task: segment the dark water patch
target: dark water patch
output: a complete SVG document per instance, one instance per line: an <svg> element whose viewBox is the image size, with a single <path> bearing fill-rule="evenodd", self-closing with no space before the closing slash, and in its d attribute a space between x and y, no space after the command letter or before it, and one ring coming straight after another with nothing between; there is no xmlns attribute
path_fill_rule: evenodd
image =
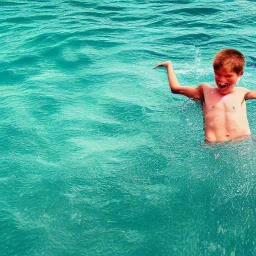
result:
<svg viewBox="0 0 256 256"><path fill-rule="evenodd" d="M139 16L135 16L126 14L125 16L121 16L111 17L111 20L115 22L126 22L128 25L129 23L130 22L142 21L146 18Z"/></svg>
<svg viewBox="0 0 256 256"><path fill-rule="evenodd" d="M144 20L142 20L140 21L140 25L138 26L149 27L155 28L154 27L153 25L156 25L156 27L161 25L162 23L162 26L168 26L169 22L170 24L170 19L167 17L161 17L161 19L160 20L159 15L155 14L150 14L152 15L146 15ZM131 23L131 24L137 26L133 23Z"/></svg>
<svg viewBox="0 0 256 256"><path fill-rule="evenodd" d="M9 31L12 27L13 29L12 24L7 24L9 25L5 24L3 23L5 22L1 22L0 26L1 30L1 35L4 36L5 34L8 35L10 31Z"/></svg>
<svg viewBox="0 0 256 256"><path fill-rule="evenodd" d="M169 2L170 3L177 4L177 0L169 0L167 4L160 0L155 0L157 1L153 0L148 1L152 4L158 4L159 2L159 6L157 7L163 7L161 6L166 5L166 7L169 6ZM190 4L192 3L196 1L194 0L180 0L178 4ZM138 0L140 1L142 0Z"/></svg>
<svg viewBox="0 0 256 256"><path fill-rule="evenodd" d="M17 216L17 219L11 220L15 217L10 212L8 221L0 220L0 226L3 233L8 233L9 235L2 239L2 242L0 246L0 252L6 252L2 255L13 255L17 254L16 249L18 246L19 252L23 255L28 255L40 253L40 246L45 239L47 239L47 232L43 228L31 227L31 229L25 228L23 227L29 222L29 218L24 212L22 216ZM23 223L19 223L19 218L22 218ZM7 231L12 230L12 233ZM27 241L24 243L21 241ZM15 211L15 208L12 210ZM22 240L19 238L22 237Z"/></svg>
<svg viewBox="0 0 256 256"><path fill-rule="evenodd" d="M16 60L12 61L12 63L10 63L16 67L27 67L31 66L35 67L35 65L37 65L40 60L40 58L39 57L35 55L33 56L34 55L28 56L30 55L25 55L20 57Z"/></svg>
<svg viewBox="0 0 256 256"><path fill-rule="evenodd" d="M107 37L100 35L94 37L96 38L90 37L86 37L86 34L83 39L81 36L80 38L76 36L77 34L78 33L74 33L74 36L73 36L65 42L67 44L62 46L62 50L65 51L65 48L73 48L75 52L76 51L80 49L85 48L89 45L92 46L97 46L98 44L100 45L106 43L106 45L105 47L111 46L112 43L114 47L115 46L123 43L120 42L119 44L118 39L112 38L111 40Z"/></svg>
<svg viewBox="0 0 256 256"><path fill-rule="evenodd" d="M1 121L3 122L2 125L1 127L0 125L1 129L5 124L8 124L10 116L11 111L11 107L7 105L8 103L6 102L8 102L6 98L7 98L6 96L4 100L2 100L2 105L0 106L1 114ZM2 99L5 97L1 97Z"/></svg>
<svg viewBox="0 0 256 256"><path fill-rule="evenodd" d="M37 120L40 119L42 120L43 116L44 117L50 116L59 112L60 110L61 104L56 98L52 96L36 95L30 95L29 98L30 101L33 102L33 108L30 110L36 118Z"/></svg>
<svg viewBox="0 0 256 256"><path fill-rule="evenodd" d="M86 41L88 39L95 39L96 42L99 39L106 39L121 42L121 41L125 36L125 35L129 33L130 29L125 27L108 27L102 28L104 27L100 28L89 29L85 31L76 31L71 34L72 37L77 38L81 38L80 41L82 43Z"/></svg>
<svg viewBox="0 0 256 256"><path fill-rule="evenodd" d="M101 28L89 29L83 32L78 32L73 35L78 36L82 36L83 34L86 38L88 36L96 38L99 36L102 37L107 37L116 36L122 33L126 33L130 30L128 28L122 27L124 28L116 27L103 27ZM116 37L115 41L117 39Z"/></svg>
<svg viewBox="0 0 256 256"><path fill-rule="evenodd" d="M82 10L79 9L78 11L65 14L65 16L59 17L63 20L67 20L71 22L74 20L75 20L80 24L85 21L91 21L94 22L89 24L93 25L91 24L95 23L100 25L103 25L99 23L99 18L106 18L104 25L110 22L107 21L116 13L103 13L95 12L95 11L94 7L90 12L88 9ZM79 20L76 19L79 17ZM101 17L102 16L104 17ZM87 24L88 26L88 23Z"/></svg>
<svg viewBox="0 0 256 256"><path fill-rule="evenodd" d="M220 26L222 30L223 29L231 29L231 32L233 29L233 31L238 28L239 28L238 24L236 23L225 22L227 21L223 22L222 22ZM214 22L213 24L209 24L209 27L207 27L213 31L214 29Z"/></svg>
<svg viewBox="0 0 256 256"><path fill-rule="evenodd" d="M64 19L59 20L59 21L62 27L63 26L67 26L71 29L74 28L75 30L82 24L80 23L86 22L90 24L92 24L97 21L96 20L89 18L84 18L74 19L70 19L68 20L64 18Z"/></svg>
<svg viewBox="0 0 256 256"><path fill-rule="evenodd" d="M53 11L60 10L61 5L55 5L54 2L50 1L40 1L32 3L34 4L33 6L35 9L36 10L40 11L42 14L42 11Z"/></svg>
<svg viewBox="0 0 256 256"><path fill-rule="evenodd" d="M96 10L94 7L92 11L87 11L83 12L83 15L85 15L95 18L105 18L107 19L112 16L116 15L116 12L112 11L112 12L104 10Z"/></svg>
<svg viewBox="0 0 256 256"><path fill-rule="evenodd" d="M58 17L58 15L50 14L52 15L48 14L44 14L46 15L37 15L29 16L29 19L32 21L49 21L54 19L55 21Z"/></svg>
<svg viewBox="0 0 256 256"><path fill-rule="evenodd" d="M256 57L250 56L249 56L245 59L247 60L246 63L247 66L250 67L256 68Z"/></svg>
<svg viewBox="0 0 256 256"><path fill-rule="evenodd" d="M69 1L65 1L72 6L80 8L82 7L83 8L95 8L95 3L86 2L82 1L78 1L73 0Z"/></svg>
<svg viewBox="0 0 256 256"><path fill-rule="evenodd" d="M35 32L37 29L37 25L34 23L30 23L28 24L17 24L15 28L17 34L17 38L22 38L24 35L25 32L26 34L29 30L31 33L31 34L35 33ZM21 40L20 43L22 43Z"/></svg>
<svg viewBox="0 0 256 256"><path fill-rule="evenodd" d="M193 44L193 46L196 42L196 44L200 44L201 42L205 42L203 43L210 41L213 37L212 35L204 33L200 33L192 34L190 32L190 34L178 36L174 36L172 40L173 41L175 41L179 43L188 44Z"/></svg>
<svg viewBox="0 0 256 256"><path fill-rule="evenodd" d="M61 32L59 33L44 33L32 35L27 38L22 42L22 46L27 49L31 49L34 50L34 49L38 52L40 57L41 52L42 53L47 52L55 51L59 51L58 49L65 41L71 37L72 37L72 32L71 34L69 33Z"/></svg>
<svg viewBox="0 0 256 256"><path fill-rule="evenodd" d="M206 47L204 48L214 47L219 50L220 49L230 47L234 46L233 47L235 48L236 46L230 43L230 39L228 43L226 40L226 35L220 35L216 37L214 35L213 38L211 40L207 41L202 41L199 43L198 44L199 47ZM215 50L214 55L216 52Z"/></svg>
<svg viewBox="0 0 256 256"><path fill-rule="evenodd" d="M148 60L156 59L154 60L161 59L166 59L166 55L163 53L159 51L155 50L136 49L135 49L132 49L128 50L120 50L113 54L116 55L118 57L122 57L122 62L128 62L130 61L135 62L141 60L150 59Z"/></svg>
<svg viewBox="0 0 256 256"><path fill-rule="evenodd" d="M246 49L247 47L249 48L248 50L244 50L244 52L246 51L250 51L250 45L253 43L255 43L255 41L252 36L243 35L243 37L238 37L236 33L234 32L229 34L229 38L228 42L225 38L225 34L222 35L223 40L222 43L222 48L226 48L228 47L233 48ZM204 41L203 43L205 43Z"/></svg>
<svg viewBox="0 0 256 256"><path fill-rule="evenodd" d="M60 36L55 34L56 33L49 32L47 33L41 33L33 36L28 39L27 39L25 44L29 46L31 45L32 46L39 45L45 43L43 44L50 45L59 42ZM64 35L64 40L66 37L66 35Z"/></svg>
<svg viewBox="0 0 256 256"><path fill-rule="evenodd" d="M148 20L146 24L145 23L145 27L156 28L161 27L165 25L168 25L170 21L169 20L168 18L160 18L162 19L154 20L155 19Z"/></svg>
<svg viewBox="0 0 256 256"><path fill-rule="evenodd" d="M27 24L31 23L31 19L26 17L16 16L18 17L6 18L4 21L4 22L9 23L20 24L18 25L23 24Z"/></svg>
<svg viewBox="0 0 256 256"><path fill-rule="evenodd" d="M125 44L124 42L120 42L119 40L111 40L100 38L98 38L94 40L89 39L85 39L85 43L90 46L97 49L106 49L113 48L119 46L121 46Z"/></svg>
<svg viewBox="0 0 256 256"><path fill-rule="evenodd" d="M1 63L1 67L0 71L5 71L10 70L12 66L12 62L10 61L5 60L4 62L4 59Z"/></svg>
<svg viewBox="0 0 256 256"><path fill-rule="evenodd" d="M90 21L94 21L98 23L98 20L93 17L92 14L93 11L88 11L88 9L78 9L80 10L76 10L76 12L72 12L68 13L61 17L60 16L61 20L68 22L74 22L72 21L76 20L78 24L79 23L84 21L86 20ZM94 23L90 23L91 25ZM79 19L76 18L79 17Z"/></svg>
<svg viewBox="0 0 256 256"><path fill-rule="evenodd" d="M214 41L214 36L213 34L199 33L201 32L190 34L192 33L189 33L185 35L179 35L174 32L175 33L170 33L170 36L161 38L160 40L162 45L166 45L167 47L171 44L174 44L175 49L178 50L180 49L180 46L185 44L188 45L196 46L200 46L212 43L213 39ZM176 57L180 59L182 56L175 54ZM218 40L220 38L219 36Z"/></svg>
<svg viewBox="0 0 256 256"><path fill-rule="evenodd" d="M136 54L138 54L139 57L140 55L145 57L148 56L150 60L151 59L153 58L151 57L155 58L153 57L158 57L164 59L162 58L166 58L166 55L158 51L154 50L150 50L138 51L138 50L133 52Z"/></svg>
<svg viewBox="0 0 256 256"><path fill-rule="evenodd" d="M246 26L250 26L255 23L255 15L248 15L244 16L244 15L242 16L238 19L236 19L232 17L228 18L226 22L233 24L237 24L237 26L241 26L245 25Z"/></svg>
<svg viewBox="0 0 256 256"><path fill-rule="evenodd" d="M167 15L171 15L176 14L174 15L182 14L186 14L194 16L201 15L210 15L215 14L220 12L222 10L215 8L207 8L200 7L196 8L185 8L177 9L169 11L167 11L163 12Z"/></svg>
<svg viewBox="0 0 256 256"><path fill-rule="evenodd" d="M1 147L1 151L7 150L12 152L13 156L14 155L19 152L24 152L24 154L35 153L34 142L34 134L29 131L13 125L5 125L1 127L1 142L2 140Z"/></svg>
<svg viewBox="0 0 256 256"><path fill-rule="evenodd" d="M26 5L29 3L18 1L20 2L16 1L1 1L1 6L6 7L11 6L9 7L17 6L21 6Z"/></svg>
<svg viewBox="0 0 256 256"><path fill-rule="evenodd" d="M111 5L99 5L95 8L98 10L102 10L112 12L121 12L128 9L127 8L127 7L118 6L114 5L110 6Z"/></svg>
<svg viewBox="0 0 256 256"><path fill-rule="evenodd" d="M89 102L91 101L89 100L94 100L94 103L96 103L98 97L93 95L91 98L90 93L94 94L95 93L96 89L95 84L98 84L94 82L98 81L97 80L90 76L88 79L87 77L83 75L78 79L78 83L73 84L72 90L75 91L83 92L83 90L87 94Z"/></svg>
<svg viewBox="0 0 256 256"><path fill-rule="evenodd" d="M27 77L27 75L22 73L25 73L23 72L18 72L15 70L8 70L4 71L0 71L0 73L1 79L0 84L4 85L7 84L20 83L24 82Z"/></svg>
<svg viewBox="0 0 256 256"><path fill-rule="evenodd" d="M215 29L214 26L214 19L210 20L209 18L208 22L196 20L179 20L172 22L172 25L176 27L187 28L197 28L201 30L203 29L207 29L209 31L213 31L213 33ZM237 26L236 24L222 23L222 28L228 28L233 29L237 28Z"/></svg>
<svg viewBox="0 0 256 256"><path fill-rule="evenodd" d="M21 56L17 54L18 55L12 56L8 56L9 59L10 57L10 62L4 62L3 65L3 69L6 71L0 71L0 75L2 73L3 77L0 83L5 84L11 83L9 84L18 83L18 84L22 83L30 77L30 76L36 74L39 67L40 62L40 58L36 56L31 56L27 55ZM29 68L30 72L28 74L28 70Z"/></svg>

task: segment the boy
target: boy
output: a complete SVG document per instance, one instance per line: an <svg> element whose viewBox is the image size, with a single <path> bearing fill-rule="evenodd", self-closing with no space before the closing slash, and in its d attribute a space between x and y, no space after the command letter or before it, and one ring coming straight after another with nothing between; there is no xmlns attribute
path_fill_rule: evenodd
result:
<svg viewBox="0 0 256 256"><path fill-rule="evenodd" d="M245 59L242 53L234 49L224 49L217 53L214 59L213 64L214 74L216 86L215 88L206 83L203 83L197 87L181 86L177 79L171 63L170 61L158 63L156 67L166 67L168 76L169 83L172 93L184 95L188 97L202 102L204 117L204 122L205 140L210 143L222 142L229 141L242 140L251 136L251 134L247 118L246 107L245 100L256 99L256 91L251 91L245 88L239 87L235 87L238 81L243 74L245 63Z"/></svg>

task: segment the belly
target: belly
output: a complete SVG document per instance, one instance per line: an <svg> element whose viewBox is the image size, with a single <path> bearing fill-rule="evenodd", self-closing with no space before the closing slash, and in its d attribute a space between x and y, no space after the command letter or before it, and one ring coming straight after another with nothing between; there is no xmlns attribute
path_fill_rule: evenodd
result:
<svg viewBox="0 0 256 256"><path fill-rule="evenodd" d="M204 117L205 125L205 139L210 142L220 142L232 140L241 137L245 136L249 136L251 134L247 118L246 113L242 112L217 112L211 111L213 112L207 113L205 115L205 119Z"/></svg>

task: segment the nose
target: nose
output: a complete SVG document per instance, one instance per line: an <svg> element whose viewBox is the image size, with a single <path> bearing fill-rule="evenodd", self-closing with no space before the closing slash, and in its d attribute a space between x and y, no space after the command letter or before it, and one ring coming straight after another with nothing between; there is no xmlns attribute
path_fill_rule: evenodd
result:
<svg viewBox="0 0 256 256"><path fill-rule="evenodd" d="M223 77L218 77L217 80L219 83L226 83L227 82L225 78Z"/></svg>

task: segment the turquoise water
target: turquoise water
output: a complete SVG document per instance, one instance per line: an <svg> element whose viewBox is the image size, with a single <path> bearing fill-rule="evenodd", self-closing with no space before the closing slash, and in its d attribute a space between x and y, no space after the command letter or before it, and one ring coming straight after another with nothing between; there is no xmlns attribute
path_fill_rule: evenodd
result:
<svg viewBox="0 0 256 256"><path fill-rule="evenodd" d="M218 0L211 3L205 0L142 1L138 0L102 1L83 0L25 1L12 0L0 2L0 58L1 62L0 71L0 164L0 255L64 255L114 256L223 255L256 255L256 171L256 143L250 140L233 144L229 143L212 146L204 144L201 107L195 102L169 92L165 71L152 69L158 61L172 60L181 84L197 85L201 82L213 82L211 62L214 55L218 50L227 47L237 48L246 56L247 66L240 85L255 89L255 48L256 36L255 31L256 9L254 0ZM252 132L256 134L255 114L256 102L250 101L248 105L248 116Z"/></svg>

